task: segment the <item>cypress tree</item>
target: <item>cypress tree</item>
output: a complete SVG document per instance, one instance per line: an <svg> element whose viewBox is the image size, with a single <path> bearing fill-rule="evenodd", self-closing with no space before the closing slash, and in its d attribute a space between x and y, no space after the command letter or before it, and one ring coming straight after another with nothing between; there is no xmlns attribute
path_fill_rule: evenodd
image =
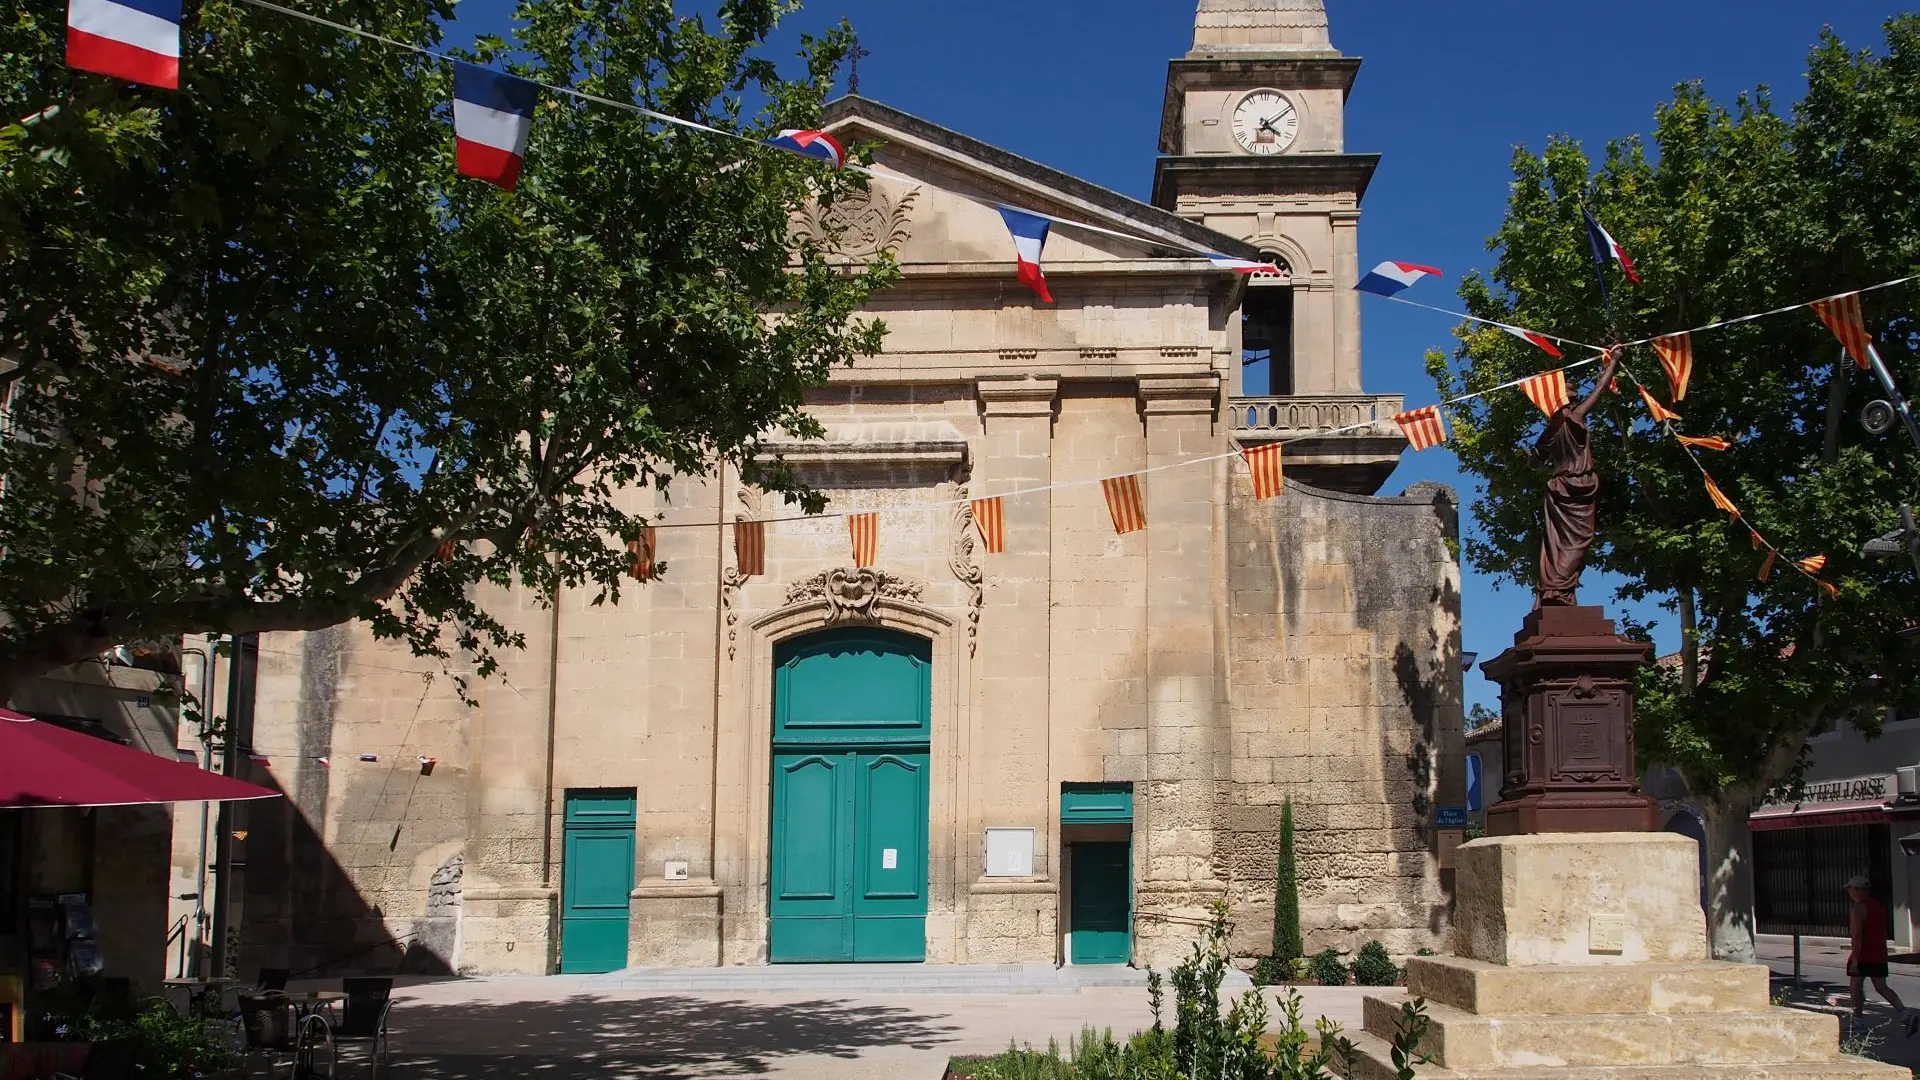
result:
<svg viewBox="0 0 1920 1080"><path fill-rule="evenodd" d="M1304 948L1300 920L1294 844L1294 830L1290 796L1283 801L1275 893L1272 956L1284 963L1286 972L1291 975L1293 963L1304 955Z"/></svg>

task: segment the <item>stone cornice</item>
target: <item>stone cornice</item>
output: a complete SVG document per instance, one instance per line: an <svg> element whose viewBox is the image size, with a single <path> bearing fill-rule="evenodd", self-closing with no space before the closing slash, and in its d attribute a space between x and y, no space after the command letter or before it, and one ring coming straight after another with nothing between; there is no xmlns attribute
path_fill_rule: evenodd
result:
<svg viewBox="0 0 1920 1080"><path fill-rule="evenodd" d="M1313 183L1330 189L1354 192L1356 202L1363 199L1380 161L1380 154L1314 154L1302 153L1265 158L1231 155L1161 156L1156 163L1152 198L1156 206L1175 208L1184 189L1199 186L1233 185L1233 190L1258 191L1289 190L1288 184Z"/></svg>
<svg viewBox="0 0 1920 1080"><path fill-rule="evenodd" d="M1041 417L1051 416L1059 385L1058 377L1035 377L1030 376L1022 378L981 378L976 386L984 415L992 417L1014 417L1018 416Z"/></svg>
<svg viewBox="0 0 1920 1080"><path fill-rule="evenodd" d="M1201 374L1189 374L1162 376L1141 376L1138 381L1138 392L1146 413L1151 415L1211 414L1216 410L1220 380L1216 372Z"/></svg>

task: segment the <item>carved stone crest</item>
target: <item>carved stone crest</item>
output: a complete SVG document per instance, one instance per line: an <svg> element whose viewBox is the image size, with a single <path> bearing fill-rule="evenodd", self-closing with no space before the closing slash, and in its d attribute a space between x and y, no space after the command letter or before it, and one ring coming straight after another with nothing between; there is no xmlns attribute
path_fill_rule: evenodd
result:
<svg viewBox="0 0 1920 1080"><path fill-rule="evenodd" d="M830 207L814 203L801 212L794 224L794 234L821 244L830 254L860 258L871 257L883 252L899 250L912 236L912 212L921 188L914 187L897 196L891 195L879 184L864 192L850 192L840 197Z"/></svg>
<svg viewBox="0 0 1920 1080"><path fill-rule="evenodd" d="M849 569L824 571L790 587L787 594L787 604L795 604L824 599L829 603L827 623L877 621L877 605L881 598L914 601L920 600L924 586L875 569Z"/></svg>

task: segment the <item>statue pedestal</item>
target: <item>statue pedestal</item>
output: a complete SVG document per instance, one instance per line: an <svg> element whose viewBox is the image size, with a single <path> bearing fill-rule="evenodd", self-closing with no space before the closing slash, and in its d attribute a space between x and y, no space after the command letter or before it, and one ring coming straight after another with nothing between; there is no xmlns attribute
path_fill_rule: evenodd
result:
<svg viewBox="0 0 1920 1080"><path fill-rule="evenodd" d="M1403 1004L1412 996L1426 1000L1431 1025L1421 1049L1433 1062L1416 1068L1419 1080L1909 1080L1909 1070L1840 1054L1838 1016L1770 1006L1768 968L1708 961L1705 917L1698 903L1697 848L1690 838L1658 832L1487 837L1458 848L1453 941L1455 956L1410 958L1405 991L1367 997L1352 1080L1391 1080L1395 1075L1389 1048Z"/></svg>
<svg viewBox="0 0 1920 1080"><path fill-rule="evenodd" d="M1651 831L1657 827L1657 805L1639 792L1633 742L1634 674L1651 657L1652 645L1621 638L1600 607L1542 607L1529 614L1511 649L1481 666L1484 672L1502 685L1506 770L1500 802L1487 810L1486 831L1489 836L1550 833Z"/></svg>

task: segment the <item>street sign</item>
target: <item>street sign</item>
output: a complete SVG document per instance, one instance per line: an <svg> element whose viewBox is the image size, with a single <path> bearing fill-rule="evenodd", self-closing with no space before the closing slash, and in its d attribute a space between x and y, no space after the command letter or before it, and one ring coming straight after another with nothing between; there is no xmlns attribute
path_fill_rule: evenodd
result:
<svg viewBox="0 0 1920 1080"><path fill-rule="evenodd" d="M1433 824L1436 829L1464 829L1467 824L1467 808L1463 806L1439 806L1434 808Z"/></svg>

